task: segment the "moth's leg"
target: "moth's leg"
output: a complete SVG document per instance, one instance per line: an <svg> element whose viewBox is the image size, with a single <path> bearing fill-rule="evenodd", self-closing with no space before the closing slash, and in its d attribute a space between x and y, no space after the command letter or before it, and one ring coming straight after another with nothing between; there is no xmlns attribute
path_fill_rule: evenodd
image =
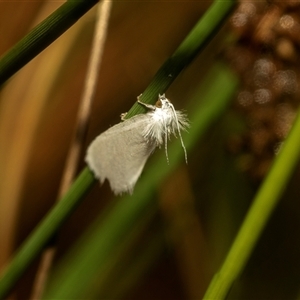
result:
<svg viewBox="0 0 300 300"><path fill-rule="evenodd" d="M146 108L153 111L157 108L156 107L155 105L150 105L152 104L145 103L141 101L140 100L140 99L142 95L141 93L137 98L138 103L145 107Z"/></svg>
<svg viewBox="0 0 300 300"><path fill-rule="evenodd" d="M127 112L123 113L120 115L121 121L125 121L125 118L127 114Z"/></svg>

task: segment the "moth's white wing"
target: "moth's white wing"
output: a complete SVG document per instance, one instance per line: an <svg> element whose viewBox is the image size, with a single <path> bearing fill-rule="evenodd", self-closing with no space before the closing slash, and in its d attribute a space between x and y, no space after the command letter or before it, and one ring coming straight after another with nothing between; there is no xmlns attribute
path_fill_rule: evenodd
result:
<svg viewBox="0 0 300 300"><path fill-rule="evenodd" d="M85 159L89 167L93 172L96 178L100 179L101 184L107 178L110 184L111 188L115 194L120 194L124 192L132 192L133 189L138 179L149 156L156 147L155 143L145 139L143 135L143 129L149 121L150 116L147 114L141 114L124 121L110 128L106 131L98 136L89 146Z"/></svg>

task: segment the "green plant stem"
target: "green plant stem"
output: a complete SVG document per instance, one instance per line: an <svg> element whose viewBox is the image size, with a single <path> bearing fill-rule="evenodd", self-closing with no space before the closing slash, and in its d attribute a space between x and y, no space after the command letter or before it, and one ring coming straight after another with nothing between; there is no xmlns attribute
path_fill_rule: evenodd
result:
<svg viewBox="0 0 300 300"><path fill-rule="evenodd" d="M253 202L239 231L233 243L225 260L220 269L211 282L205 295L204 299L225 299L228 292L237 278L244 268L253 250L265 227L265 226L282 195L289 180L299 160L300 152L300 111L299 109L297 117L289 134L264 181L255 197Z"/></svg>
<svg viewBox="0 0 300 300"><path fill-rule="evenodd" d="M195 26L169 59L165 61L165 62L156 74L151 82L142 95L140 100L145 103L155 103L157 99L158 94L163 94L176 78L179 74L211 40L227 19L228 15L230 14L236 3L236 1L232 0L222 1L224 0L218 0L213 2L213 3ZM129 112L127 113L126 118L129 118L139 113L145 112L145 109L139 104L135 103Z"/></svg>
<svg viewBox="0 0 300 300"><path fill-rule="evenodd" d="M22 39L4 55L0 58L0 85L1 85L14 74L47 47L68 29L91 8L99 1L97 0L79 0L75 1L69 0L60 7L53 13L33 29Z"/></svg>
<svg viewBox="0 0 300 300"><path fill-rule="evenodd" d="M26 240L0 280L0 298L3 298L12 288L16 282L22 275L33 259L37 257L39 253L54 234L78 204L84 194L90 187L94 181L93 176L89 170L85 168L78 178L73 184L71 189L40 224L34 232ZM143 94L142 99L145 102L155 102L159 92L163 93L169 85L173 82L175 78L192 60L214 35L223 23L231 10L235 1L215 1L188 36L179 47L174 54L159 70L152 81L149 86ZM132 116L142 112L139 105L135 104L126 117ZM85 2L90 4L96 1L81 1L68 1L69 5ZM156 180L162 176L163 172L158 176L154 176ZM0 62L0 75L1 73L1 60ZM19 49L15 55L18 56ZM78 190L78 194L73 193ZM59 215L59 219L57 219L56 215ZM203 121L202 125L207 124ZM53 25L57 26L55 21ZM10 71L10 74L14 73Z"/></svg>
<svg viewBox="0 0 300 300"><path fill-rule="evenodd" d="M87 193L92 184L95 180L93 174L86 168L81 173L73 184L68 192L55 206L46 216L28 238L26 242L15 255L13 260L4 274L0 281L0 299L4 299L14 286L17 280L19 279L30 264L38 255L46 244L53 236L67 218L76 208L85 194Z"/></svg>

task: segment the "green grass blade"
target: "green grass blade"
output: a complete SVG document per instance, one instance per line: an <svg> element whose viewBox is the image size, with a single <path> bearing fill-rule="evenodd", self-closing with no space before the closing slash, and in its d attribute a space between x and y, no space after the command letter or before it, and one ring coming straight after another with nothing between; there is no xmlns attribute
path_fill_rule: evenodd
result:
<svg viewBox="0 0 300 300"><path fill-rule="evenodd" d="M282 195L289 180L299 160L300 152L300 111L298 111L298 115L290 132L264 181L255 197L252 205L248 212L246 217L235 239L223 264L218 272L214 277L205 295L204 299L224 299L235 281L244 268L255 246L263 231L265 226Z"/></svg>
<svg viewBox="0 0 300 300"><path fill-rule="evenodd" d="M82 196L90 187L94 181L93 176L90 171L86 168L72 186L70 191L61 199L62 203L58 203L32 234L25 242L0 280L0 298L8 292L22 275L33 259L37 257L39 253L53 235L59 228L62 222L67 219L70 214L80 201ZM179 47L174 54L159 70L143 95L143 102L155 101L159 92L163 92L171 84L182 69L188 65L192 60L214 35L223 23L231 10L235 1L215 1L188 36ZM204 120L208 121L212 117L210 113L214 114L214 109L207 114L203 114L203 121L195 119L194 123L201 122L200 126L207 126ZM129 117L142 111L141 106L135 104L128 114ZM69 1L64 5L76 5L76 3L88 2L90 4L95 2L91 1ZM22 40L16 50L12 49L12 55L19 56L20 50L17 51L18 47L22 47ZM162 178L163 172L158 176L154 176L157 183L159 178ZM7 65L8 62L4 59L2 67ZM210 107L209 103L202 109L206 111L206 107ZM0 79L1 77L1 62L0 60ZM188 139L185 144L188 148ZM172 72L172 77L169 76L171 70ZM149 182L144 184L149 186ZM78 194L73 193L78 190ZM58 214L60 219L56 219ZM45 30L50 30L46 27ZM180 151L180 158L182 153ZM78 10L75 11L79 14ZM48 26L52 25L48 23Z"/></svg>
<svg viewBox="0 0 300 300"><path fill-rule="evenodd" d="M22 39L4 55L0 59L0 85L1 85L14 74L41 52L61 35L91 8L99 1L97 0L78 0L76 1L67 1L53 13L33 29Z"/></svg>
<svg viewBox="0 0 300 300"><path fill-rule="evenodd" d="M157 99L158 94L163 94L180 73L210 41L212 39L223 24L234 7L236 1L224 1L218 0L214 2L196 25L170 58L164 63L142 95L140 100L145 103L155 103ZM141 105L135 103L126 116L127 119L137 114L146 111Z"/></svg>
<svg viewBox="0 0 300 300"><path fill-rule="evenodd" d="M162 231L151 238L149 240L146 246L142 248L138 255L134 257L134 261L128 267L130 271L127 270L119 275L117 279L118 281L118 286L114 285L116 276L112 279L113 278L108 278L108 282L104 288L104 295L101 289L96 289L99 291L96 296L99 299L118 299L125 298L127 293L141 281L141 279L157 261L161 257L164 250L165 238ZM95 292L91 294L95 297Z"/></svg>
<svg viewBox="0 0 300 300"><path fill-rule="evenodd" d="M133 229L137 221L145 215L156 203L152 197L153 194L160 182L169 174L183 161L184 157L182 149L179 144L174 142L169 149L170 166L164 168L160 167L167 164L164 152L148 165L146 169L135 188L133 196L127 196L115 202L113 207L104 212L104 217L100 217L85 236L78 243L78 248L69 257L64 260L64 264L60 270L54 276L54 281L45 296L48 299L61 299L84 298L97 273L104 267L109 258L116 250L122 242ZM202 137L207 130L209 126L223 114L231 99L237 85L237 80L228 70L218 67L212 69L210 75L207 77L200 90L192 101L195 105L189 110L195 112L190 117L192 127L189 133L183 136L187 149L191 149L196 142Z"/></svg>
<svg viewBox="0 0 300 300"><path fill-rule="evenodd" d="M80 202L83 197L88 191L94 181L94 178L92 174L88 169L84 169L78 177L66 195L61 199L36 228L36 229L28 238L26 242L15 255L13 260L1 279L0 284L0 299L4 299L13 287L17 280L19 279L30 264L38 255L46 244L53 236L63 223L74 210Z"/></svg>

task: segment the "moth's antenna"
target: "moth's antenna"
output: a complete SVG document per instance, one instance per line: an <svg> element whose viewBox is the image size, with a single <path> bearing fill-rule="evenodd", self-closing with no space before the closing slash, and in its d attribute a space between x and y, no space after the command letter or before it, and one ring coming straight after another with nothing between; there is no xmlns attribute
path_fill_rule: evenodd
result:
<svg viewBox="0 0 300 300"><path fill-rule="evenodd" d="M184 150L185 158L186 163L188 163L187 158L187 154L185 146L183 142L183 141L180 130L178 118L176 112L172 103L169 103L172 109L175 119L176 123L179 136L183 150Z"/></svg>
<svg viewBox="0 0 300 300"><path fill-rule="evenodd" d="M169 165L169 161L167 147L168 135L168 131L167 126L163 115L164 123L165 139L165 150L167 162Z"/></svg>

